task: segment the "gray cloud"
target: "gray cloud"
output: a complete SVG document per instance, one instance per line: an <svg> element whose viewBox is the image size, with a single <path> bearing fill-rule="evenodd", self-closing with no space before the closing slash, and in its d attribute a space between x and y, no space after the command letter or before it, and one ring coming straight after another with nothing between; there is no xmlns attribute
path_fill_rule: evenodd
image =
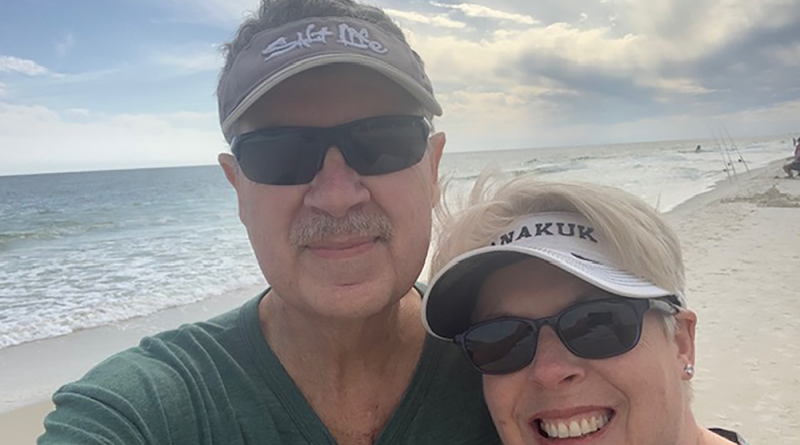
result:
<svg viewBox="0 0 800 445"><path fill-rule="evenodd" d="M676 113L703 115L730 113L800 99L800 3L775 9L775 13L782 13L781 20L754 21L733 31L716 42L703 40L704 27L713 26L711 8L694 16L688 12L695 1L674 1L665 17L654 17L652 23L642 25L651 29L654 34L646 36L653 42L664 42L663 47L675 42L677 51L655 58L654 66L613 64L569 59L551 51L531 50L525 52L507 68L498 72L500 76L517 76L524 84L537 85L544 77L578 94L555 96L547 98L563 108L565 114L579 122L623 122L630 119L672 115ZM651 75L664 85L672 81L690 81L695 87L679 92L660 87L658 82L647 82ZM664 49L654 44L653 54ZM682 46L689 56L681 59Z"/></svg>
<svg viewBox="0 0 800 445"><path fill-rule="evenodd" d="M542 77L556 82L568 90L578 94L558 94L544 95L543 99L557 104L563 111L563 116L576 123L615 123L629 121L631 116L648 117L657 115L660 111L667 112L662 105L654 99L656 91L652 88L638 86L634 80L623 72L616 72L607 69L581 65L557 56L536 54L527 54L518 61L517 67L527 75L522 82L535 85L540 83Z"/></svg>
<svg viewBox="0 0 800 445"><path fill-rule="evenodd" d="M791 58L790 48L800 46L800 13L794 21L776 29L756 29L748 33L742 33L726 45L703 58L675 67L665 67L665 73L680 72L703 80L704 84L713 89L720 91L719 98L727 97L732 102L741 106L766 104L781 100L800 98L800 59L781 59L779 55L786 52ZM800 51L796 51L793 56L800 57Z"/></svg>

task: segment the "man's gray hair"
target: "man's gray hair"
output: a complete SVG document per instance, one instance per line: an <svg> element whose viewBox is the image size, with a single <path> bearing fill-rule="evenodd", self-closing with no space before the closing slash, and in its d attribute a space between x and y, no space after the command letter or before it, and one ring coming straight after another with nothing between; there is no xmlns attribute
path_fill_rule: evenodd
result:
<svg viewBox="0 0 800 445"><path fill-rule="evenodd" d="M477 180L462 210L452 211L443 198L437 210L438 223L437 244L430 271L432 277L455 257L470 250L486 246L515 220L528 214L559 211L575 213L585 216L610 242L611 253L622 269L646 279L669 292L684 293L685 276L679 238L657 211L640 199L619 189L595 184L543 182L531 176L522 176L503 183L503 178L492 172L484 172Z"/></svg>
<svg viewBox="0 0 800 445"><path fill-rule="evenodd" d="M347 17L359 19L372 23L388 33L406 43L406 39L403 32L382 9L375 6L361 4L351 0L262 0L260 6L253 14L241 24L233 40L222 45L221 49L225 60L225 65L220 76L230 71L234 61L239 54L251 41L256 34L268 29L273 29L292 22L308 18L319 17Z"/></svg>

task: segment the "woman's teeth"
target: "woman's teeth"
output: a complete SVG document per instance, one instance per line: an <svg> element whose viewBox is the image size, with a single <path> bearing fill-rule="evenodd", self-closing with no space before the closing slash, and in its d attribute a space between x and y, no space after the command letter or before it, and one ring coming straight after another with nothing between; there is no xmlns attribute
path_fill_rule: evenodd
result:
<svg viewBox="0 0 800 445"><path fill-rule="evenodd" d="M567 422L552 421L552 422L541 420L540 425L541 430L550 438L572 438L581 437L596 432L605 426L609 420L608 414L598 414L589 417L574 419Z"/></svg>

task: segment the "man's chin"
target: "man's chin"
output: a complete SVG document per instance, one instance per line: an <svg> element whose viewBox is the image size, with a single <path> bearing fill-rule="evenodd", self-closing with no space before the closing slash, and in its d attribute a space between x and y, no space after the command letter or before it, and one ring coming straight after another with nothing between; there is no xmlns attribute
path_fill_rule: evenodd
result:
<svg viewBox="0 0 800 445"><path fill-rule="evenodd" d="M317 316L335 319L364 319L379 315L400 301L404 295L394 295L393 287L384 280L362 280L357 282L338 281L325 284L319 283L302 287L301 293L309 310L313 311Z"/></svg>

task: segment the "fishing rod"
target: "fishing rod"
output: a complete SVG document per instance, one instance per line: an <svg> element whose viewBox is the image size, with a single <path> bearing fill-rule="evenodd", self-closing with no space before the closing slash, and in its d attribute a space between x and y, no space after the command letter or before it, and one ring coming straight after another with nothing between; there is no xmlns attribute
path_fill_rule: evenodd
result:
<svg viewBox="0 0 800 445"><path fill-rule="evenodd" d="M719 150L723 163L723 171L727 174L728 182L732 182L731 174L727 164L725 160L725 156L721 147L719 139L716 132L712 128L712 133L714 137L715 142Z"/></svg>
<svg viewBox="0 0 800 445"><path fill-rule="evenodd" d="M723 127L727 136L736 152L738 157L739 157L739 162L743 163L745 167L748 174L749 176L750 172L750 171L746 161L744 159L735 142L728 131L727 126L722 125L724 126Z"/></svg>
<svg viewBox="0 0 800 445"><path fill-rule="evenodd" d="M724 151L727 156L727 161L728 165L733 173L733 177L738 184L738 174L732 159L729 148L720 129L720 125L718 123L718 129L719 133L724 149Z"/></svg>

